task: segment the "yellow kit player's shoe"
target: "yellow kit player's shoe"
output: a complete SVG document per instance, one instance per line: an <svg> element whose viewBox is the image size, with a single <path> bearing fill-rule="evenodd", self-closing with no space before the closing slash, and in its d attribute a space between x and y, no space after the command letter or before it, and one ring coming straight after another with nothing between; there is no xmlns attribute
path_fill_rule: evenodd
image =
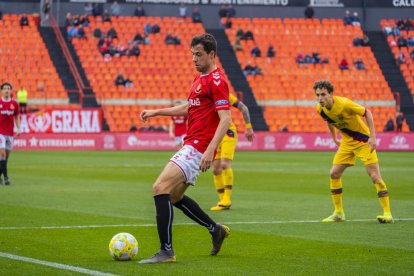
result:
<svg viewBox="0 0 414 276"><path fill-rule="evenodd" d="M381 215L377 216L377 220L381 223L387 223L391 224L395 222L394 221L393 218L391 214L388 214L384 213L384 215Z"/></svg>
<svg viewBox="0 0 414 276"><path fill-rule="evenodd" d="M341 222L345 221L345 216L344 212L334 212L332 215L322 220L322 222Z"/></svg>
<svg viewBox="0 0 414 276"><path fill-rule="evenodd" d="M215 211L227 210L230 209L231 205L223 205L219 204L215 206L210 208L210 210Z"/></svg>

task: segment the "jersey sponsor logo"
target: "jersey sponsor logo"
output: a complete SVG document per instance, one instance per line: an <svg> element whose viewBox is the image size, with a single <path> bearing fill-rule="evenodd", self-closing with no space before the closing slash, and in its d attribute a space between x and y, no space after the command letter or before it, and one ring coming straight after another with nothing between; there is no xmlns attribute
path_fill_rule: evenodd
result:
<svg viewBox="0 0 414 276"><path fill-rule="evenodd" d="M219 100L214 103L219 106L223 105L227 105L228 103L228 101L226 100Z"/></svg>
<svg viewBox="0 0 414 276"><path fill-rule="evenodd" d="M6 115L11 116L9 115L14 115L14 111L10 110L1 110L0 114L2 115Z"/></svg>
<svg viewBox="0 0 414 276"><path fill-rule="evenodd" d="M201 102L199 98L194 98L196 99L189 99L188 101L191 107L192 106L200 106L201 104Z"/></svg>
<svg viewBox="0 0 414 276"><path fill-rule="evenodd" d="M196 87L195 92L196 93L200 93L201 91L201 87L202 87L201 83Z"/></svg>

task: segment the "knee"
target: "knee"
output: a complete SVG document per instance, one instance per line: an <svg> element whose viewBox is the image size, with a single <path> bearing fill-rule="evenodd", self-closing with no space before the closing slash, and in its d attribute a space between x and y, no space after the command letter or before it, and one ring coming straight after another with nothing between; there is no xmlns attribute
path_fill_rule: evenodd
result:
<svg viewBox="0 0 414 276"><path fill-rule="evenodd" d="M216 176L221 174L222 172L222 171L221 167L218 167L214 166L213 170L213 174L216 175Z"/></svg>
<svg viewBox="0 0 414 276"><path fill-rule="evenodd" d="M224 170L231 168L231 160L227 159L223 159L221 168Z"/></svg>
<svg viewBox="0 0 414 276"><path fill-rule="evenodd" d="M330 178L333 179L339 179L341 177L341 173L335 170L331 170L330 173Z"/></svg>
<svg viewBox="0 0 414 276"><path fill-rule="evenodd" d="M152 192L154 196L162 194L167 194L169 193L162 184L163 183L156 181L158 182L155 182L152 188Z"/></svg>

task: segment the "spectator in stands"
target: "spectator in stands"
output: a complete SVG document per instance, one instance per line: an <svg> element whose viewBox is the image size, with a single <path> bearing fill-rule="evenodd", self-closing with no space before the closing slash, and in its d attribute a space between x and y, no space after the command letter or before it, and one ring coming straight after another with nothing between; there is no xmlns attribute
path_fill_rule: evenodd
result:
<svg viewBox="0 0 414 276"><path fill-rule="evenodd" d="M388 36L393 34L392 31L392 27L390 25L386 25L383 29L385 35Z"/></svg>
<svg viewBox="0 0 414 276"><path fill-rule="evenodd" d="M92 15L92 13L93 7L91 3L88 3L84 4L84 14L87 16Z"/></svg>
<svg viewBox="0 0 414 276"><path fill-rule="evenodd" d="M155 34L160 33L160 27L156 22L152 27L152 33Z"/></svg>
<svg viewBox="0 0 414 276"><path fill-rule="evenodd" d="M261 57L261 51L257 45L256 45L252 48L251 52L251 56L254 58L259 57Z"/></svg>
<svg viewBox="0 0 414 276"><path fill-rule="evenodd" d="M85 13L85 15L80 17L80 22L79 20L80 25L84 26L85 27L89 26L90 22L87 15Z"/></svg>
<svg viewBox="0 0 414 276"><path fill-rule="evenodd" d="M312 62L312 57L308 54L306 54L304 58L304 64L312 64L313 60Z"/></svg>
<svg viewBox="0 0 414 276"><path fill-rule="evenodd" d="M394 131L394 122L392 118L389 118L389 119L384 127L383 131L386 132L390 132Z"/></svg>
<svg viewBox="0 0 414 276"><path fill-rule="evenodd" d="M279 128L280 133L281 132L289 132L288 128L286 124L285 124L283 125Z"/></svg>
<svg viewBox="0 0 414 276"><path fill-rule="evenodd" d="M140 50L137 43L134 43L130 51L129 50L129 55L132 56L139 57L140 53Z"/></svg>
<svg viewBox="0 0 414 276"><path fill-rule="evenodd" d="M96 38L100 39L102 37L102 33L100 29L98 28L96 28L93 32L93 37Z"/></svg>
<svg viewBox="0 0 414 276"><path fill-rule="evenodd" d="M401 33L399 28L396 26L395 25L392 29L392 34L395 36L400 36Z"/></svg>
<svg viewBox="0 0 414 276"><path fill-rule="evenodd" d="M317 64L322 63L322 57L320 53L316 50L316 51L312 53L312 64Z"/></svg>
<svg viewBox="0 0 414 276"><path fill-rule="evenodd" d="M134 123L132 123L131 128L129 130L130 132L134 132L138 131L138 129Z"/></svg>
<svg viewBox="0 0 414 276"><path fill-rule="evenodd" d="M410 53L410 58L413 62L414 60L414 48Z"/></svg>
<svg viewBox="0 0 414 276"><path fill-rule="evenodd" d="M220 18L228 17L227 16L227 9L225 5L221 5L223 6L220 6L219 11L218 13Z"/></svg>
<svg viewBox="0 0 414 276"><path fill-rule="evenodd" d="M339 69L342 70L349 70L349 65L345 57L343 57L343 58L339 64Z"/></svg>
<svg viewBox="0 0 414 276"><path fill-rule="evenodd" d="M112 39L117 38L118 38L118 36L116 30L115 31L114 27L111 27L108 31L107 36Z"/></svg>
<svg viewBox="0 0 414 276"><path fill-rule="evenodd" d="M404 20L401 18L399 18L396 22L396 26L399 30L403 30L405 25Z"/></svg>
<svg viewBox="0 0 414 276"><path fill-rule="evenodd" d="M70 41L72 38L76 38L78 35L78 31L76 27L74 26L70 26L67 32L67 35Z"/></svg>
<svg viewBox="0 0 414 276"><path fill-rule="evenodd" d="M115 81L115 85L118 86L122 86L120 85L124 86L126 82L126 81L122 73L120 72L116 78Z"/></svg>
<svg viewBox="0 0 414 276"><path fill-rule="evenodd" d="M312 19L314 16L314 10L312 6L310 5L312 4L308 4L304 12L305 16L305 18L310 19Z"/></svg>
<svg viewBox="0 0 414 276"><path fill-rule="evenodd" d="M192 22L195 23L202 23L201 14L199 9L197 8L193 8L192 13Z"/></svg>
<svg viewBox="0 0 414 276"><path fill-rule="evenodd" d="M370 46L370 41L369 37L365 34L364 33L362 41L362 45L363 47L367 47Z"/></svg>
<svg viewBox="0 0 414 276"><path fill-rule="evenodd" d="M28 18L26 14L23 14L20 19L20 25L23 29L24 26L28 26L29 24Z"/></svg>
<svg viewBox="0 0 414 276"><path fill-rule="evenodd" d="M357 46L362 46L363 42L363 40L359 37L355 37L353 40L353 46L359 47Z"/></svg>
<svg viewBox="0 0 414 276"><path fill-rule="evenodd" d="M299 64L304 64L305 62L304 63L304 58L302 54L300 53L299 52L295 59L298 64L301 65Z"/></svg>
<svg viewBox="0 0 414 276"><path fill-rule="evenodd" d="M412 30L414 29L413 26L412 22L410 18L407 18L404 22L404 30L408 30L406 31Z"/></svg>
<svg viewBox="0 0 414 276"><path fill-rule="evenodd" d="M358 58L354 63L355 66L357 70L365 70L365 67L363 62L361 58Z"/></svg>
<svg viewBox="0 0 414 276"><path fill-rule="evenodd" d="M111 20L109 12L107 9L105 9L102 15L102 21L105 22L111 22Z"/></svg>
<svg viewBox="0 0 414 276"><path fill-rule="evenodd" d="M351 17L351 21L353 26L360 26L360 19L359 19L357 11L356 13L355 11Z"/></svg>
<svg viewBox="0 0 414 276"><path fill-rule="evenodd" d="M398 132L402 132L402 126L405 119L404 115L400 112L399 112L396 118L396 123L397 127L396 131Z"/></svg>
<svg viewBox="0 0 414 276"><path fill-rule="evenodd" d="M227 6L227 11L226 16L233 17L235 17L236 13L236 11L234 7L230 4Z"/></svg>
<svg viewBox="0 0 414 276"><path fill-rule="evenodd" d="M123 45L124 44L120 43L116 46L116 52L115 56L119 57L120 56L126 56L128 55L128 51L127 50Z"/></svg>
<svg viewBox="0 0 414 276"><path fill-rule="evenodd" d="M344 16L343 21L345 26L348 25L352 25L352 20L350 15L350 11L348 10L346 10L345 13L345 18Z"/></svg>
<svg viewBox="0 0 414 276"><path fill-rule="evenodd" d="M147 22L144 26L144 35L147 35L152 33L152 26Z"/></svg>
<svg viewBox="0 0 414 276"><path fill-rule="evenodd" d="M73 17L72 17L71 13L67 13L65 19L65 27L72 26L74 25L73 21Z"/></svg>
<svg viewBox="0 0 414 276"><path fill-rule="evenodd" d="M44 2L42 8L42 15L41 24L42 26L48 22L49 18L49 14L51 9L51 5L49 1L50 0L44 0Z"/></svg>
<svg viewBox="0 0 414 276"><path fill-rule="evenodd" d="M399 48L403 47L407 47L407 41L404 37L400 36L401 37L398 37L397 41L397 45Z"/></svg>
<svg viewBox="0 0 414 276"><path fill-rule="evenodd" d="M181 2L180 6L179 4L178 13L180 18L185 19L187 16L187 8L183 2Z"/></svg>
<svg viewBox="0 0 414 276"><path fill-rule="evenodd" d="M414 47L414 37L409 36L407 39L407 46L410 47Z"/></svg>
<svg viewBox="0 0 414 276"><path fill-rule="evenodd" d="M241 40L245 40L245 35L244 31L240 28L239 28L236 33L236 39L238 36Z"/></svg>
<svg viewBox="0 0 414 276"><path fill-rule="evenodd" d="M111 16L115 16L117 17L121 15L121 7L118 3L117 1L114 1L110 7L110 14Z"/></svg>
<svg viewBox="0 0 414 276"><path fill-rule="evenodd" d="M262 73L261 69L257 65L253 66L251 65L250 61L247 61L247 63L243 70L244 75L247 77L249 75L253 75L253 76L257 75L261 75Z"/></svg>
<svg viewBox="0 0 414 276"><path fill-rule="evenodd" d="M234 52L239 51L243 51L244 49L242 43L241 45L241 40L240 36L236 36L236 39L232 46L233 46L233 50Z"/></svg>
<svg viewBox="0 0 414 276"><path fill-rule="evenodd" d="M134 86L132 81L128 76L125 80L125 90L128 91L131 87L131 90Z"/></svg>
<svg viewBox="0 0 414 276"><path fill-rule="evenodd" d="M225 28L228 29L232 28L232 22L230 16L227 16L226 21L224 25Z"/></svg>
<svg viewBox="0 0 414 276"><path fill-rule="evenodd" d="M249 30L247 30L244 34L244 39L247 40L254 40L254 38L253 33Z"/></svg>
<svg viewBox="0 0 414 276"><path fill-rule="evenodd" d="M119 56L117 50L116 45L115 47L114 43L110 43L109 48L108 46L108 51L111 57L114 56Z"/></svg>
<svg viewBox="0 0 414 276"><path fill-rule="evenodd" d="M78 29L77 33L77 37L81 39L87 39L85 30L83 26L80 26Z"/></svg>
<svg viewBox="0 0 414 276"><path fill-rule="evenodd" d="M402 50L400 48L399 52L396 57L396 61L398 65L405 64L406 62L405 56Z"/></svg>
<svg viewBox="0 0 414 276"><path fill-rule="evenodd" d="M139 44L145 44L144 41L144 37L139 33L141 32L138 32L133 39L133 42L135 42Z"/></svg>
<svg viewBox="0 0 414 276"><path fill-rule="evenodd" d="M149 45L150 43L150 37L148 35L144 35L144 43L145 45Z"/></svg>
<svg viewBox="0 0 414 276"><path fill-rule="evenodd" d="M25 89L23 85L17 92L17 100L19 104L20 113L25 114L27 113L27 103L28 93L26 89Z"/></svg>
<svg viewBox="0 0 414 276"><path fill-rule="evenodd" d="M99 3L94 3L92 9L92 14L94 17L101 16L103 13L103 4Z"/></svg>
<svg viewBox="0 0 414 276"><path fill-rule="evenodd" d="M275 56L275 51L272 45L270 44L269 44L266 56L267 56L268 60L268 63L271 63L272 58L276 57Z"/></svg>
<svg viewBox="0 0 414 276"><path fill-rule="evenodd" d="M173 36L172 34L168 33L165 39L166 40L164 40L167 45L179 45L181 44L180 40L178 36Z"/></svg>
<svg viewBox="0 0 414 276"><path fill-rule="evenodd" d="M134 16L141 17L145 17L146 15L146 13L142 5L137 5L137 7L134 12Z"/></svg>
<svg viewBox="0 0 414 276"><path fill-rule="evenodd" d="M394 37L391 37L390 41L389 42L390 47L396 47L397 45L397 43Z"/></svg>

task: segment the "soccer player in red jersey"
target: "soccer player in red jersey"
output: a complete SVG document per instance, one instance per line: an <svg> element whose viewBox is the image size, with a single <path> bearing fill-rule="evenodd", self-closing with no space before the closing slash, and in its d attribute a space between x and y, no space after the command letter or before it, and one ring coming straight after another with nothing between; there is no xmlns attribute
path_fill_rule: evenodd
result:
<svg viewBox="0 0 414 276"><path fill-rule="evenodd" d="M16 136L20 136L20 129L19 106L15 100L11 99L11 93L12 87L10 83L3 83L1 86L0 112L0 184L2 183L1 176L3 173L4 177L4 181L5 185L10 185L7 169L7 162L11 151L13 147L14 124L16 123L17 130L15 134Z"/></svg>
<svg viewBox="0 0 414 276"><path fill-rule="evenodd" d="M149 117L160 116L188 116L188 125L187 134L184 140L184 146L171 158L155 182L152 189L155 202L158 233L161 245L160 251L152 257L139 261L143 264L169 262L175 262L176 258L172 246L172 237L173 205L181 210L190 218L202 226L206 227L211 234L213 246L210 255L217 255L225 238L229 235L230 231L227 226L218 224L209 217L199 206L196 202L184 194L189 185L194 185L199 173L207 171L213 163L215 151L228 129L231 121L228 84L221 70L216 66L215 59L217 51L217 42L211 34L201 34L193 37L191 43L192 60L197 70L200 74L196 76L191 87L187 103L181 105L168 108L153 110L143 110L140 115L141 120L146 121Z"/></svg>
<svg viewBox="0 0 414 276"><path fill-rule="evenodd" d="M185 135L187 131L187 116L173 116L172 115L171 120L169 127L169 133L171 138L175 138L175 142L179 149L182 147ZM182 104L182 102L178 100L174 102L174 106L177 106Z"/></svg>

